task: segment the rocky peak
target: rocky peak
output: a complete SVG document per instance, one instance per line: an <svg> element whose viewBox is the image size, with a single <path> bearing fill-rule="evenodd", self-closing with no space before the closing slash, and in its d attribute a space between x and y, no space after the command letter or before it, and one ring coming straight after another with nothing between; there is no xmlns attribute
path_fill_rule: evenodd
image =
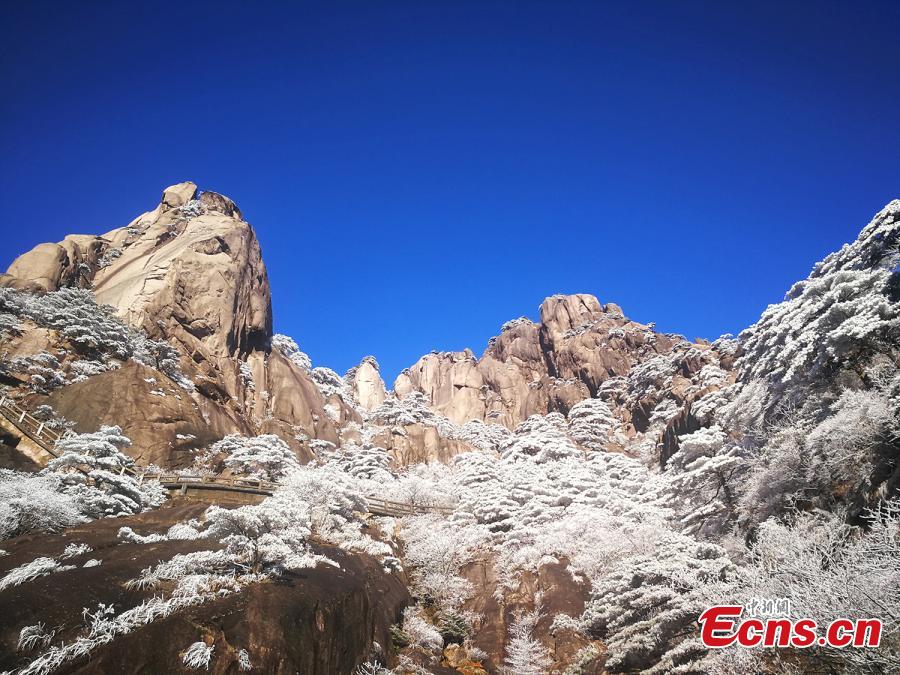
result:
<svg viewBox="0 0 900 675"><path fill-rule="evenodd" d="M587 325L603 316L603 308L595 296L587 294L564 295L558 294L545 299L540 307L540 314L541 324L546 334L551 338L555 338L581 326Z"/></svg>
<svg viewBox="0 0 900 675"><path fill-rule="evenodd" d="M99 301L115 306L126 321L142 327L152 336L179 340L189 353L199 351L222 357L266 349L272 335L271 301L268 280L259 245L252 227L241 219L240 212L230 199L214 193L198 193L196 185L187 181L167 188L157 209L138 217L127 226L108 233L102 237L110 243L104 263L94 274L93 289Z"/></svg>
<svg viewBox="0 0 900 675"><path fill-rule="evenodd" d="M302 456L301 439L317 438L336 439L332 421L323 408L325 401L306 369L271 347L273 334L270 288L257 237L232 200L214 192L200 191L193 182L184 182L166 188L157 206L126 225L99 236L74 234L57 243L41 244L15 260L0 284L38 292L48 292L71 286L90 288L98 302L112 306L124 322L141 330L154 340L163 340L178 350L181 371L196 388L191 395L199 410L193 410L183 395L170 402L180 417L202 420L197 429L160 431L160 423L111 408L92 421L117 412L111 423L121 424L136 442L154 438L165 447L178 445L172 440L176 433L203 438L202 427L213 427L218 437L226 433L281 433ZM378 375L366 366L359 379L363 399L376 406ZM127 404L135 409L162 409L153 397L142 401L140 391ZM126 368L110 373L107 379L124 384ZM150 461L170 462L164 449L153 452Z"/></svg>
<svg viewBox="0 0 900 675"><path fill-rule="evenodd" d="M167 211L171 209L180 207L185 205L195 197L197 193L197 187L195 183L188 181L187 182L179 183L169 187L164 190L161 201L160 206L163 211Z"/></svg>
<svg viewBox="0 0 900 675"><path fill-rule="evenodd" d="M344 378L357 405L366 412L370 412L379 406L385 399L387 394L384 382L381 377L379 364L373 356L366 356L359 365L349 370Z"/></svg>
<svg viewBox="0 0 900 675"><path fill-rule="evenodd" d="M541 323L522 318L505 323L500 334L492 339L480 360L469 351L434 353L424 356L397 378L393 391L402 398L413 392L421 392L433 409L459 425L474 420L498 423L512 429L531 415L558 412L567 413L577 402L601 395L605 383L626 377L638 366L657 357L670 354L676 349L687 352L692 347L685 339L657 333L651 327L628 320L614 303L603 305L592 294L553 295L540 304ZM657 405L655 399L632 405L639 421L646 415L645 407ZM634 412L624 407L619 411L624 426L632 425Z"/></svg>

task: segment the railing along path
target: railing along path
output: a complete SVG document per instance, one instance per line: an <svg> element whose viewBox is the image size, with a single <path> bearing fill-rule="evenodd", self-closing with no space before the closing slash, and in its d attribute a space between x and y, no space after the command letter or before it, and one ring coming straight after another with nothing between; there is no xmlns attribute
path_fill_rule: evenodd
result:
<svg viewBox="0 0 900 675"><path fill-rule="evenodd" d="M55 445L62 435L47 427L45 423L36 418L9 398L4 396L0 400L0 413L14 426L54 457L60 456L55 450Z"/></svg>
<svg viewBox="0 0 900 675"><path fill-rule="evenodd" d="M144 472L138 471L124 466L122 472L137 476L140 482L147 480L157 480L168 490L177 490L184 494L189 490L214 490L268 496L273 494L278 485L273 482L257 479L233 476L183 475L172 473ZM52 456L59 457L54 445L63 436L55 431L46 427L45 423L37 419L26 410L7 397L0 397L0 413L15 427ZM434 513L446 515L453 512L453 507L430 505L421 505L384 499L376 496L366 496L368 512L377 515L396 517L426 513Z"/></svg>

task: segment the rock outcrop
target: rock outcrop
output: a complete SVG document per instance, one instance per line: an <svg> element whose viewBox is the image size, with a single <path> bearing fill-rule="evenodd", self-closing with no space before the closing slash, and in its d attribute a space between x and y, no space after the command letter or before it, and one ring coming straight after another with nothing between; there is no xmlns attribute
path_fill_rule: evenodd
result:
<svg viewBox="0 0 900 675"><path fill-rule="evenodd" d="M558 411L564 414L577 402L596 395L604 381L613 377L627 375L635 365L654 356L670 352L677 340L655 332L650 327L628 320L616 304L603 305L592 295L558 295L547 298L540 307L541 322L536 324L524 318L506 323L500 335L492 339L480 360L471 351L434 353L424 356L396 379L394 389L399 397L417 390L425 395L433 408L458 424L471 420L493 421L512 429L530 415Z"/></svg>
<svg viewBox="0 0 900 675"><path fill-rule="evenodd" d="M127 225L98 236L74 235L57 244L42 244L15 260L0 284L44 293L69 285L90 288L99 302L110 305L126 323L177 348L181 370L194 388L194 392L161 394L162 389L130 368L117 369L55 393L51 401L86 430L91 420L120 424L142 449L134 452L140 461L180 466L199 445L228 433L275 433L287 441L303 461L313 458L315 439L336 443L359 436L346 425L361 422L388 398L375 358L367 357L342 378L327 369L311 370L308 358L273 347L271 293L260 247L252 228L231 199L184 182L165 189L159 204ZM620 423L621 436L631 438L645 432L659 436L661 462L674 450L671 432L695 426L688 406L702 388L695 381L703 367L721 360L708 345L696 345L628 319L617 305L581 294L549 296L541 305L539 323L523 318L507 322L479 358L471 351L428 353L395 380L393 393L401 399L419 391L433 411L460 426L473 419L513 429L533 414L566 413L578 402L603 395ZM445 459L472 447L456 438L445 438L432 426L408 426L367 439L391 451L397 464ZM649 390L621 397L616 382L654 359L689 353L686 360ZM656 408L670 394L678 410ZM157 410L159 420L148 414L129 414L129 410ZM46 335L39 349L53 349ZM94 402L79 410L78 400ZM128 392L118 397L100 391ZM24 337L13 348L21 352Z"/></svg>
<svg viewBox="0 0 900 675"><path fill-rule="evenodd" d="M360 408L366 412L370 412L380 405L385 399L387 394L384 382L381 377L379 366L374 357L369 356L364 358L360 364L349 371L345 377L345 381L349 385L351 394Z"/></svg>
<svg viewBox="0 0 900 675"><path fill-rule="evenodd" d="M125 369L104 374L103 386L119 392L127 390L127 405L110 401L109 413L127 434L142 440L153 427L160 435L138 459L177 465L176 457L163 453L163 447L178 448L174 425L143 424L142 415L129 415L125 409L166 409L165 417L204 420L209 433L183 432L204 440L211 433L278 433L293 446L302 460L311 458L308 439L338 440L332 418L325 411L326 399L305 370L271 348L272 318L270 289L260 247L253 230L232 200L216 193L198 191L196 184L185 182L166 188L157 207L124 226L98 236L74 235L57 244L42 244L17 258L0 280L0 285L41 292L72 286L91 288L98 301L111 306L126 323L140 329L152 339L163 340L178 349L181 369L196 389L178 400L170 411L159 396L141 397L145 387L133 387L133 375ZM378 405L378 378L365 370L359 384L367 405ZM76 419L85 416L67 403L80 395L74 391L59 394L57 403ZM82 383L95 394L93 383Z"/></svg>

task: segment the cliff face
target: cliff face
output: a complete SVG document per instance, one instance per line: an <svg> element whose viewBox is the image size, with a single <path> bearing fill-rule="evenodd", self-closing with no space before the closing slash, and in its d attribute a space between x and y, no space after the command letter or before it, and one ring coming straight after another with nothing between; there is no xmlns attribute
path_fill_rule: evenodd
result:
<svg viewBox="0 0 900 675"><path fill-rule="evenodd" d="M151 382L152 376L123 367L54 392L50 403L86 431L101 423L120 424L134 441L140 461L176 466L190 461L192 449L228 433L276 433L290 443L301 459L312 458L311 439L336 443L361 440L348 423L360 422L389 398L376 361L368 357L344 376L317 374L294 355L272 347L272 314L270 290L258 240L236 205L224 195L199 191L192 182L166 188L156 208L101 236L73 235L58 244L42 244L15 260L0 284L42 292L69 286L90 288L99 302L111 305L123 321L177 348L181 369L195 389L189 394ZM706 385L698 377L706 365L731 371L731 358L702 343L694 344L628 319L617 305L583 294L550 296L541 304L539 324L523 318L507 322L479 359L470 351L426 354L395 380L393 394L401 400L418 391L432 410L459 425L475 420L512 429L533 414L568 413L578 402L600 397L609 404L621 427L619 449L643 435L662 445L661 459L671 454L674 437L694 425L689 404ZM391 451L397 463L447 458L472 447L459 439L444 438L434 427L408 426L400 431L379 431L372 440ZM676 361L677 375L665 375L651 387L627 380L648 363L646 376L654 377L653 361L661 359ZM675 401L663 412L658 407L665 398Z"/></svg>
<svg viewBox="0 0 900 675"><path fill-rule="evenodd" d="M652 332L651 328L627 319L616 304L602 305L593 295L565 295L548 297L540 306L540 324L523 319L508 322L499 336L493 339L479 360L470 351L427 354L397 378L394 388L399 397L417 390L425 395L433 408L459 424L473 419L498 422L511 429L531 415L557 411L564 414L578 401L597 395L603 383L613 377L627 375L634 366L656 355L670 353L677 339Z"/></svg>
<svg viewBox="0 0 900 675"><path fill-rule="evenodd" d="M618 423L618 440L610 441L608 449L635 450L663 462L675 449L677 435L696 429L699 423L691 408L692 402L708 392L734 381L734 356L704 341L688 342L684 337L657 333L652 327L629 320L615 303L602 304L592 295L549 296L540 306L540 324L521 317L504 325L501 334L491 340L481 359L470 351L433 353L424 356L395 380L394 393L402 398L419 391L433 410L460 425L475 419L513 429L531 415L557 412L567 416L577 403L598 397L607 404Z"/></svg>
<svg viewBox="0 0 900 675"><path fill-rule="evenodd" d="M133 440L144 443L143 461L176 465L184 445L177 436L209 437L211 433L280 433L303 459L312 456L304 437L337 441L334 425L324 409L325 399L307 373L271 347L272 321L270 289L260 247L253 230L230 199L212 192L199 192L193 182L167 187L158 206L124 226L100 236L74 235L57 244L42 244L17 258L0 280L0 285L41 292L69 286L90 288L99 302L112 306L126 323L144 331L152 339L163 340L178 349L181 370L196 387L192 394L174 392L163 405L155 387L136 386L128 370L106 372L102 382L91 380L76 385L78 391L59 392L53 401L59 411L88 429L100 423L119 423ZM121 401L112 402L88 422L79 401L105 400L104 390L127 392ZM165 418L187 420L187 424L162 424L122 410L123 404L131 411L166 409Z"/></svg>

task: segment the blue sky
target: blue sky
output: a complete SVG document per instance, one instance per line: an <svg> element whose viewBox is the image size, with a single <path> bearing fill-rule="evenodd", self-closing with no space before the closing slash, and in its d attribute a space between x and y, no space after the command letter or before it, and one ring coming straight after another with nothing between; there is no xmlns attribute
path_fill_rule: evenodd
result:
<svg viewBox="0 0 900 675"><path fill-rule="evenodd" d="M343 371L368 353L378 357L387 380L430 349L482 349L504 321L522 315L536 318L540 300L554 293L586 292L621 305L629 317L693 337L740 331L824 255L849 240L890 199L900 197L900 53L895 45L900 3L700 3L456 2L282 3L5 3L0 13L0 86L0 225L3 231L2 267L30 246L74 232L101 233L154 206L164 186L186 179L234 198L257 231L272 284L276 330L292 335L317 363Z"/></svg>

